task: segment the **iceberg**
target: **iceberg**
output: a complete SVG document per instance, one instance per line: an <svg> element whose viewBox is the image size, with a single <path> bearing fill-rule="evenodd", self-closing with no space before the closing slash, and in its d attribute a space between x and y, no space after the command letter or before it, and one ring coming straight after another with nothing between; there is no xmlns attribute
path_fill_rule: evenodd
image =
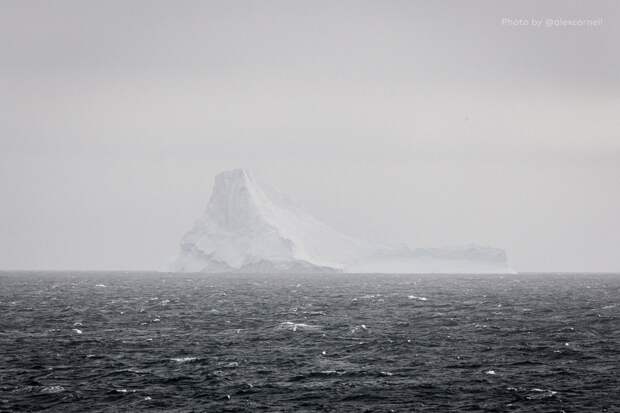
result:
<svg viewBox="0 0 620 413"><path fill-rule="evenodd" d="M213 190L205 212L182 238L180 252L170 267L173 272L211 272L278 273L284 272L307 273L343 272L352 273L494 273L513 272L508 268L506 253L500 249L474 245L440 248L423 248L411 249L406 246L391 246L359 239L343 234L315 218L278 191L266 185L259 184L248 171L241 168L220 173L216 176Z"/></svg>

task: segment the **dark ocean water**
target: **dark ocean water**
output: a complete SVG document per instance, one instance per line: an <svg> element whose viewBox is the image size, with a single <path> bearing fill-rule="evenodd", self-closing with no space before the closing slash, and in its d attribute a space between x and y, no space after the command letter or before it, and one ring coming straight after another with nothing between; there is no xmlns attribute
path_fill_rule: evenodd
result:
<svg viewBox="0 0 620 413"><path fill-rule="evenodd" d="M564 274L483 276L355 275L284 276L280 275L198 275L143 273L3 273L0 277L0 411L256 411L411 411L620 412L620 275Z"/></svg>

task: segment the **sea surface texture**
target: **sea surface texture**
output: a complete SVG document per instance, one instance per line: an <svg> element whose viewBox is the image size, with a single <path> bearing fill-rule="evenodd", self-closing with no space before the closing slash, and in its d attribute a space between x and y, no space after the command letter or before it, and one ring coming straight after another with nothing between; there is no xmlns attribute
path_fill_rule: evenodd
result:
<svg viewBox="0 0 620 413"><path fill-rule="evenodd" d="M491 411L538 412L620 412L620 275L575 274L477 275L197 275L148 273L0 272L0 411L60 411L65 412L134 411L216 412L220 411L447 412Z"/></svg>

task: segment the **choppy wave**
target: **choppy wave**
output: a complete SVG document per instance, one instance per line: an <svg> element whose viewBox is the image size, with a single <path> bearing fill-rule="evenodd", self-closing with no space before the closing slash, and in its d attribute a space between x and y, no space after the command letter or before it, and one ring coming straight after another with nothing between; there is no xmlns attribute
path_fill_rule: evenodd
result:
<svg viewBox="0 0 620 413"><path fill-rule="evenodd" d="M314 276L145 274L1 273L0 284L0 411L329 411L348 412L371 411L528 411L553 412L620 411L620 377L618 373L620 340L620 275L518 275L501 281L492 276L318 275Z"/></svg>

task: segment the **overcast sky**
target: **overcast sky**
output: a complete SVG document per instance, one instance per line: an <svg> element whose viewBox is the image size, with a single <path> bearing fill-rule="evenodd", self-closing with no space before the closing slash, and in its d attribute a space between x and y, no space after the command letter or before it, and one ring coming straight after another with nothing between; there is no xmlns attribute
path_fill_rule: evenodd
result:
<svg viewBox="0 0 620 413"><path fill-rule="evenodd" d="M417 247L476 243L506 248L512 267L522 271L620 271L620 4L615 1L294 1L1 1L0 9L0 269L160 269L176 254L180 238L205 208L216 172L241 166L288 194L326 223L352 235ZM596 27L539 27L502 24L502 19L602 19Z"/></svg>

